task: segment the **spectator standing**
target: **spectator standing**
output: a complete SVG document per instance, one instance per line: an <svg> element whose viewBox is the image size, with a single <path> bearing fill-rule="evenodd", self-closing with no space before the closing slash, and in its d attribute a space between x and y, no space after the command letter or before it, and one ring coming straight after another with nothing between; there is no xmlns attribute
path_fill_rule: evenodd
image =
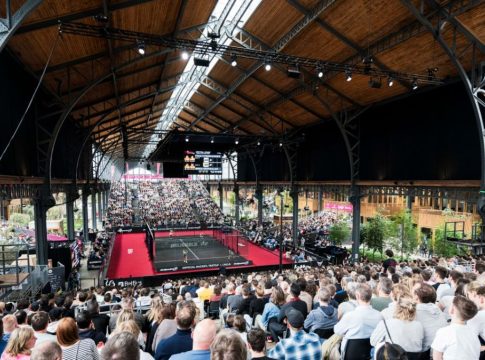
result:
<svg viewBox="0 0 485 360"><path fill-rule="evenodd" d="M397 265L397 261L393 258L394 256L394 254L392 250L388 249L385 251L385 255L388 257L383 263L384 274L385 273L387 273L387 270L390 266L391 267L395 268Z"/></svg>
<svg viewBox="0 0 485 360"><path fill-rule="evenodd" d="M287 325L291 335L286 339L282 339L275 347L268 351L268 356L272 358L284 360L299 360L303 359L308 360L321 360L321 348L319 336L313 333L308 334L303 331L304 317L301 312L295 309L289 309L287 316Z"/></svg>

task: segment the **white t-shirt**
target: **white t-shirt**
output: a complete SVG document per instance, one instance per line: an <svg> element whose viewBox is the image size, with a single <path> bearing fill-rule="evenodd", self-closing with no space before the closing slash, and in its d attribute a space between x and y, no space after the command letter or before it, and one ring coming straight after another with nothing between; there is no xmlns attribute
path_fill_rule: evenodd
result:
<svg viewBox="0 0 485 360"><path fill-rule="evenodd" d="M452 322L449 326L439 329L431 346L435 350L443 353L443 360L458 360L456 359L470 360L479 359L480 355L480 343L477 336L474 331L469 326L453 323Z"/></svg>
<svg viewBox="0 0 485 360"><path fill-rule="evenodd" d="M480 310L473 318L468 321L467 322L467 326L474 331L477 335L477 336L481 336L482 339L485 340L485 310Z"/></svg>

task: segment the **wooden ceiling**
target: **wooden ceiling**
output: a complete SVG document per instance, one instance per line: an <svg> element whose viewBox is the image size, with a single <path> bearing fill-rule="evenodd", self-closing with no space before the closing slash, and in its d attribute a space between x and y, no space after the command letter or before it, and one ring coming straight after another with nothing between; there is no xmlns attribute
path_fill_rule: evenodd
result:
<svg viewBox="0 0 485 360"><path fill-rule="evenodd" d="M98 79L103 79L76 102L69 119L80 126L92 128L92 135L111 156L123 156L121 124L127 127L130 158L140 156L167 103L186 64L177 50L147 47L147 56L139 56L135 44L114 40L58 34L58 20L100 25L93 16L103 13L108 19L106 26L140 32L180 38L198 39L216 4L216 0L87 0L78 1L45 0L25 21L8 44L9 50L36 75L41 75L50 51L54 50L43 81L45 88L61 100L65 107L76 99L85 87ZM457 70L440 46L399 0L263 0L239 34L233 38L231 46L246 46L244 40L251 39L252 45L264 49L271 49L292 55L352 64L360 63L363 54L370 53L374 58L374 66L394 71L425 74L428 68L438 68L437 76L441 78L456 78ZM181 111L172 127L194 131L217 133L232 131L239 134L267 135L278 134L327 119L343 109L360 108L410 92L410 83L398 82L392 87L369 88L367 76L355 75L350 83L340 74L332 74L323 81L318 81L314 73L305 70L300 79L288 78L284 66L274 66L268 73L261 65L249 77L245 73L257 65L253 60L239 58L237 67L231 67L228 53L213 69L190 100L190 104ZM456 18L481 41L485 41L485 5L483 1L454 1L458 3L469 3ZM471 57L464 38L457 37L457 46L465 49L460 60L466 67L471 68ZM317 17L292 36L293 30L310 12L323 7ZM445 36L452 37L452 29L450 25L443 29ZM12 0L14 8L20 6L21 1ZM439 6L449 2L439 1Z"/></svg>

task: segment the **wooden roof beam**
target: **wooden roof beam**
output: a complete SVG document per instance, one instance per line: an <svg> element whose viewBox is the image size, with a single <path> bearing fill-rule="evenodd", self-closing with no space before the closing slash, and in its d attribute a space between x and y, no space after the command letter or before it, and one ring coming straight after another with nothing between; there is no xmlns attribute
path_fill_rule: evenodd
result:
<svg viewBox="0 0 485 360"><path fill-rule="evenodd" d="M342 42L347 46L351 48L355 51L363 58L368 55L374 55L372 54L367 54L367 50L361 47L357 44L330 25L325 21L319 18L315 22L322 28L338 39ZM293 7L304 14L308 11L304 6L300 4L298 0L287 0ZM382 63L374 56L373 59L376 66L381 69L388 71L394 71ZM412 85L408 82L398 79L397 81L402 85L408 89L412 89Z"/></svg>
<svg viewBox="0 0 485 360"><path fill-rule="evenodd" d="M276 46L276 51L279 52L284 49L291 40L296 36L325 10L336 1L334 0L322 0L311 11L310 15L306 16L301 20L286 34L281 37ZM234 81L232 86L227 90L226 94L219 97L217 101L210 105L205 112L192 123L189 127L191 127L201 120L216 107L230 96L239 86L256 72L260 68L261 64L257 62L247 70L247 72Z"/></svg>
<svg viewBox="0 0 485 360"><path fill-rule="evenodd" d="M97 8L91 9L83 11L77 13L73 13L65 15L59 17L37 22L25 25L21 27L17 30L16 34L22 34L34 31L43 29L54 26L58 26L59 22L71 22L94 16L99 15L104 13L104 7L99 7ZM109 4L107 8L110 12L123 9L134 6L154 1L155 0L126 0L117 3L113 3Z"/></svg>

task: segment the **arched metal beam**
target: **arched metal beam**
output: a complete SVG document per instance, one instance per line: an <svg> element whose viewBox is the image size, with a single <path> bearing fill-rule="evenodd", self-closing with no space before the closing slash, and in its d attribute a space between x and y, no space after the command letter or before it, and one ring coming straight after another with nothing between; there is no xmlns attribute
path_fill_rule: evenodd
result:
<svg viewBox="0 0 485 360"><path fill-rule="evenodd" d="M0 18L0 52L3 50L9 40L19 28L24 19L42 3L42 0L26 0L20 8L12 15L11 0L5 0L6 18Z"/></svg>

